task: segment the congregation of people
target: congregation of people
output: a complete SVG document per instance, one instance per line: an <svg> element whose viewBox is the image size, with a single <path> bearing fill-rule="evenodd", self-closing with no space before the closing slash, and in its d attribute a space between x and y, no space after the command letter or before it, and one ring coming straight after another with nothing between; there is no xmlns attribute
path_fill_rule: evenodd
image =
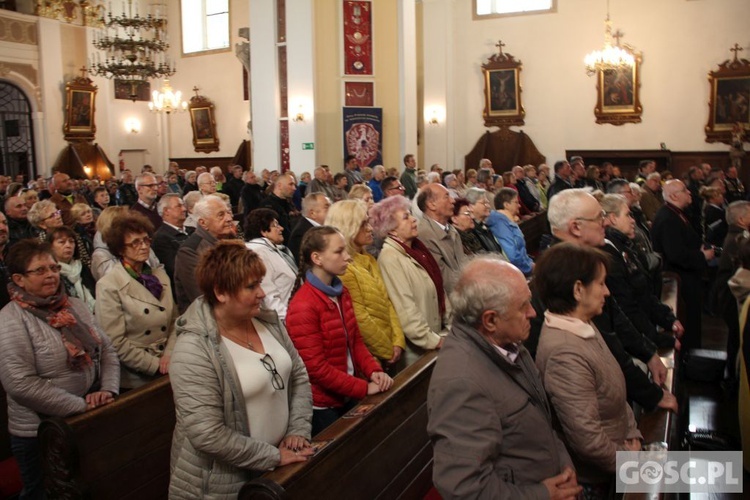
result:
<svg viewBox="0 0 750 500"><path fill-rule="evenodd" d="M488 158L469 170L418 169L414 155L405 156L403 168L359 167L355 157L345 157L342 174L320 165L311 173L245 170L238 165L186 171L173 162L162 175L146 165L138 175L125 169L117 180L77 180L62 172L26 183L0 176L0 295L1 351L0 380L7 395L10 438L24 486L21 498L46 498L37 429L44 416L67 417L110 404L120 395L169 374L177 417L172 441L170 498L234 498L245 482L279 466L308 460L313 454L312 439L370 395L391 391L395 376L426 352L439 350L427 398L428 430L434 449L434 484L442 498L612 498L617 451L638 451L644 443L635 417L642 412L679 411L677 399L664 385L668 373L658 350L700 348L702 312L721 316L728 328L727 377L748 407L746 320L750 302L750 201L736 170L694 166L682 181L645 159L631 183L612 163L587 166L581 156L547 165L516 166L500 176ZM678 274L686 313L684 325L660 298L664 270ZM521 226L533 217L547 217L550 231L540 248L528 248ZM744 450L750 449L750 435L743 427Z"/></svg>

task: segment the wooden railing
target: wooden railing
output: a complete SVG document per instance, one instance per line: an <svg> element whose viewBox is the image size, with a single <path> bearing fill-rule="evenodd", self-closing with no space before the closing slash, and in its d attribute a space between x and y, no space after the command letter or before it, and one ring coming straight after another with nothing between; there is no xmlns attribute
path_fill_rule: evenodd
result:
<svg viewBox="0 0 750 500"><path fill-rule="evenodd" d="M128 392L111 404L72 417L44 419L38 429L49 498L62 499L135 499L142 500L167 498L171 442L175 421L175 413L169 377L165 376L142 387Z"/></svg>
<svg viewBox="0 0 750 500"><path fill-rule="evenodd" d="M651 412L642 414L639 420L639 427L644 439L644 445L651 446L663 443L669 451L679 450L680 444L679 428L681 428L679 415L660 409ZM677 396L680 408L684 408L686 400L682 395L678 386L679 374L679 353L672 349L659 351L660 357L669 370L664 387ZM663 283L661 301L677 312L677 316L682 320L684 313L679 306L678 297L679 278L674 274L665 273ZM624 493L623 500L653 500L664 498L664 494L657 492L658 485L654 485L654 492L646 493Z"/></svg>
<svg viewBox="0 0 750 500"><path fill-rule="evenodd" d="M373 499L422 498L432 486L432 448L426 431L427 421L426 397L430 379L437 355L434 351L426 354L395 377L393 387L388 392L366 397L352 412L363 405L377 405L363 417L340 419L315 437L315 441L333 440L309 461L279 468L245 484L239 495L239 499L326 498L356 498L362 500Z"/></svg>

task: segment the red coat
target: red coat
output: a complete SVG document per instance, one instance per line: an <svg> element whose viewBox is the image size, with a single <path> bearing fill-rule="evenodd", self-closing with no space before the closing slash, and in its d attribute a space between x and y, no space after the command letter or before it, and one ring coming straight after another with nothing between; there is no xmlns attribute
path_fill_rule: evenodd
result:
<svg viewBox="0 0 750 500"><path fill-rule="evenodd" d="M286 318L287 330L307 369L312 388L314 407L342 407L345 403L345 398L362 399L367 395L367 387L371 374L383 370L379 364L368 350L361 337L354 313L351 298L345 287L339 299L346 326L346 332L337 305L325 294L306 281L290 301ZM347 375L347 332L350 352L353 361L355 376Z"/></svg>

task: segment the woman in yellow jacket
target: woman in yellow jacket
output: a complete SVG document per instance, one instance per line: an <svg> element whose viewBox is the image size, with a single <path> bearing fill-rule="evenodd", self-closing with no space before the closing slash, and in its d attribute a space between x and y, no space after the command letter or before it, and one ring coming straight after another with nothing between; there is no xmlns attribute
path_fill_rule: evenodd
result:
<svg viewBox="0 0 750 500"><path fill-rule="evenodd" d="M344 235L352 261L341 279L351 296L356 317L363 340L372 354L382 362L387 371L398 363L405 348L405 339L398 317L390 300L376 259L366 252L365 248L373 243L373 234L368 217L366 204L360 200L343 200L331 205L324 224L334 226Z"/></svg>

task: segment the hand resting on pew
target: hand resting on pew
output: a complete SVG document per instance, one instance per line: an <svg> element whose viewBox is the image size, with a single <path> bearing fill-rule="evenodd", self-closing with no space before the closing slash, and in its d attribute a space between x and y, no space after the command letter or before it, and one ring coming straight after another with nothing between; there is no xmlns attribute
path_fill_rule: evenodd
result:
<svg viewBox="0 0 750 500"><path fill-rule="evenodd" d="M85 398L87 405L87 411L91 410L104 405L114 402L114 394L108 391L98 391L86 395Z"/></svg>

